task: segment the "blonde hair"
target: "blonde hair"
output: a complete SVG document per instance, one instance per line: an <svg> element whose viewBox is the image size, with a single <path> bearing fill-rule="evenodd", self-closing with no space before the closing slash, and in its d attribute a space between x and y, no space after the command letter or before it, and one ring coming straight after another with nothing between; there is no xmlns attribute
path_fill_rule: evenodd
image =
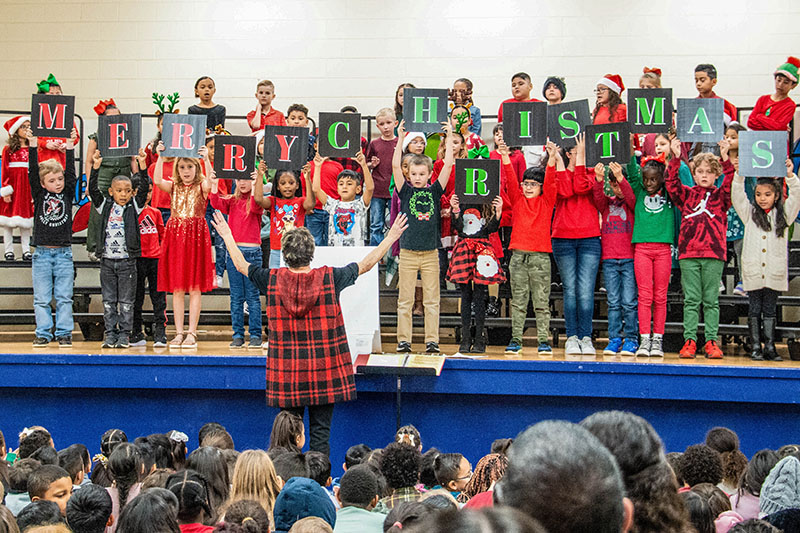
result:
<svg viewBox="0 0 800 533"><path fill-rule="evenodd" d="M295 522L290 529L288 533L332 533L333 529L331 527L324 519L313 516L309 516Z"/></svg>
<svg viewBox="0 0 800 533"><path fill-rule="evenodd" d="M39 171L40 181L43 181L45 176L51 173L55 173L64 172L64 169L59 161L55 159L49 159L39 163Z"/></svg>
<svg viewBox="0 0 800 533"><path fill-rule="evenodd" d="M640 78L640 82L643 80L647 80L651 82L658 88L662 88L661 77L654 72L645 72Z"/></svg>
<svg viewBox="0 0 800 533"><path fill-rule="evenodd" d="M693 161L695 169L699 164L705 163L709 165L711 172L718 176L722 174L722 166L719 160L713 153L704 152L694 156Z"/></svg>
<svg viewBox="0 0 800 533"><path fill-rule="evenodd" d="M179 176L179 165L181 161L188 161L195 165L196 172L194 182L193 180L192 185L199 184L205 180L205 176L203 173L203 165L201 165L201 160L197 158L181 157L177 157L174 162L172 180L174 183L183 184Z"/></svg>
<svg viewBox="0 0 800 533"><path fill-rule="evenodd" d="M257 502L266 510L270 523L270 529L274 528L273 509L276 498L281 489L272 461L267 453L262 450L245 450L237 459L232 479L232 486L229 498L224 507L225 510L234 502L242 500L253 500Z"/></svg>
<svg viewBox="0 0 800 533"><path fill-rule="evenodd" d="M272 87L274 89L275 87L273 82L265 79L258 82L257 87L257 91L259 87L264 86Z"/></svg>
<svg viewBox="0 0 800 533"><path fill-rule="evenodd" d="M387 117L396 120L396 115L393 109L386 107L379 109L375 116L376 120L382 117Z"/></svg>
<svg viewBox="0 0 800 533"><path fill-rule="evenodd" d="M70 529L63 522L58 524L45 525L32 527L26 529L26 533L72 533Z"/></svg>

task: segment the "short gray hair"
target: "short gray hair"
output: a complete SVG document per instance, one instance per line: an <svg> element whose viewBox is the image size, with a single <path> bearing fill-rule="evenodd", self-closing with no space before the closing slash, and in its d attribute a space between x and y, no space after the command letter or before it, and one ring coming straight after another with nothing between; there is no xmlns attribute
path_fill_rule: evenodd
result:
<svg viewBox="0 0 800 533"><path fill-rule="evenodd" d="M281 242L281 250L283 255L284 261L289 268L300 268L310 265L314 255L315 247L314 237L306 227L298 227L284 232Z"/></svg>

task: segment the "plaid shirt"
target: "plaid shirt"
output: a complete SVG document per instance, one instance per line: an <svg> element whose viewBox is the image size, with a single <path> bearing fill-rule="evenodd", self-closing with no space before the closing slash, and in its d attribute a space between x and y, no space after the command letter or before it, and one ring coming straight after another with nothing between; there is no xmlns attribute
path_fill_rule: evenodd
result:
<svg viewBox="0 0 800 533"><path fill-rule="evenodd" d="M400 504L406 502L418 501L423 495L423 493L415 487L405 487L403 488L397 489L389 496L382 498L378 503L373 510L373 512L387 514L395 507Z"/></svg>
<svg viewBox="0 0 800 533"><path fill-rule="evenodd" d="M332 266L312 270L310 274L295 274L286 269L271 271L266 292L266 311L269 321L269 347L267 359L266 386L267 404L273 407L295 407L311 405L322 405L355 399L356 393L350 354L341 311L335 287ZM305 290L318 291L319 296L315 303L303 317L293 316L282 302L279 286L299 282L304 284ZM303 275L303 280L292 279Z"/></svg>

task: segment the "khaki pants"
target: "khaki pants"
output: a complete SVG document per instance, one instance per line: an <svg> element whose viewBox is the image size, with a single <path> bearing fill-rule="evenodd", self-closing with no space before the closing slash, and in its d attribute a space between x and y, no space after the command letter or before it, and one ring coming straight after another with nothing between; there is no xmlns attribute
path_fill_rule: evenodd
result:
<svg viewBox="0 0 800 533"><path fill-rule="evenodd" d="M425 317L425 342L439 342L439 313L440 297L439 274L439 258L437 250L417 251L401 249L399 254L398 283L399 294L398 299L397 337L398 343L405 341L410 343L412 339L412 310L418 271L422 280L423 298Z"/></svg>
<svg viewBox="0 0 800 533"><path fill-rule="evenodd" d="M549 254L542 252L529 252L514 250L509 265L512 296L511 306L512 328L512 341L517 341L521 346L529 299L532 298L535 313L538 339L539 343L547 343L549 339L549 328L551 315L549 304L551 276Z"/></svg>

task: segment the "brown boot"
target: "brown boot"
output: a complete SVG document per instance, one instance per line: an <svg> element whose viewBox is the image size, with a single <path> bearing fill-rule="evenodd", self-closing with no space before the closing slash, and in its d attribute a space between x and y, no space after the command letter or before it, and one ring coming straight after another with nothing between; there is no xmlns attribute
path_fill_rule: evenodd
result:
<svg viewBox="0 0 800 533"><path fill-rule="evenodd" d="M415 296L413 310L413 316L424 316L423 297L423 292L422 287L415 287Z"/></svg>

